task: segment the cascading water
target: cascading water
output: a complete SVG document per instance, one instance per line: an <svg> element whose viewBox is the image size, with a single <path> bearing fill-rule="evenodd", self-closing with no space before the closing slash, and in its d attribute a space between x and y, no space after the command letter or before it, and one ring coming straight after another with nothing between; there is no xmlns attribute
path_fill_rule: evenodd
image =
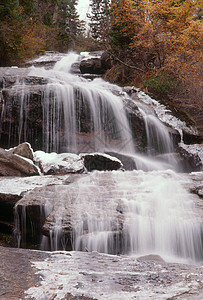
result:
<svg viewBox="0 0 203 300"><path fill-rule="evenodd" d="M56 187L52 197L52 203L54 210L54 225L50 231L50 237L43 237L42 249L49 249L46 244L50 242L50 250L62 249L66 249L68 240L63 233L63 224L67 222L71 223L71 237L72 249L78 251L96 251L114 254L133 254L140 255L153 253L158 254L167 259L174 258L193 260L203 260L202 228L201 221L190 194L182 187L181 182L182 178L173 171L169 170L165 171L154 171L150 172L136 171L130 171L94 172L88 175L80 177L74 184L66 188Z"/></svg>
<svg viewBox="0 0 203 300"><path fill-rule="evenodd" d="M128 119L128 111L123 100L127 98L135 103L121 88L98 79L90 81L70 73L72 63L78 62L78 55L70 54L56 64L52 70L31 67L30 76L38 76L48 79L48 83L43 87L42 99L43 113L43 142L45 151L68 152L78 153L87 152L116 152L127 155L135 161L136 168L143 171L121 172L96 172L88 175L78 180L74 192L77 196L70 204L75 208L71 216L72 235L71 240L73 250L95 250L108 253L158 253L164 256L174 256L196 260L202 259L202 236L201 221L197 218L190 194L184 190L179 182L180 178L172 171L159 171L176 168L176 160L164 163L153 156L157 154L168 154L174 151L170 134L166 126L158 120L155 114L138 101L137 108L143 119L146 131L146 155L137 152L131 128ZM60 190L57 190L57 195L52 203L55 213L55 225L50 232L50 237L44 239L49 241L51 250L65 248L66 242L61 231L65 207L70 200L69 191L62 202L57 200L60 196ZM21 107L22 112L25 99L30 99L26 94L21 97L22 102ZM19 133L23 127L21 123Z"/></svg>
<svg viewBox="0 0 203 300"><path fill-rule="evenodd" d="M81 152L98 151L103 152L106 150L120 149L134 154L134 148L131 131L127 118L124 105L121 98L113 94L110 90L109 85L98 79L91 82L80 77L72 75L70 71L71 66L70 61L73 63L78 59L78 55L74 54L70 54L55 65L52 71L43 70L41 74L41 69L33 68L30 75L49 77L49 82L45 88L43 100L43 112L44 126L43 130L44 144L44 148L47 152L51 151L62 152L72 152L76 153ZM63 135L59 136L60 128L64 129ZM86 137L88 137L88 142L85 143Z"/></svg>
<svg viewBox="0 0 203 300"><path fill-rule="evenodd" d="M76 228L74 243L75 250L82 250L87 249L91 251L96 250L100 252L115 253L135 253L140 255L148 253L158 253L164 256L176 255L183 258L202 259L202 252L203 250L201 238L202 231L200 221L195 214L194 205L189 194L181 186L177 181L178 177L174 172L170 171L145 173L141 171L134 171L130 172L113 172L107 175L99 172L78 182L78 188L83 197L78 196L77 213L81 215L81 219L72 227ZM79 219L75 216L73 223Z"/></svg>

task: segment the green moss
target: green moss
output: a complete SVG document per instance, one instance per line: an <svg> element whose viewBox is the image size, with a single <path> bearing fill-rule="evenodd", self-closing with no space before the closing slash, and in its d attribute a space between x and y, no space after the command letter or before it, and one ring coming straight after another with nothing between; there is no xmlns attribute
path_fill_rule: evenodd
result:
<svg viewBox="0 0 203 300"><path fill-rule="evenodd" d="M151 93L153 93L159 96L160 97L165 97L166 95L171 93L175 91L180 85L180 83L175 77L168 73L164 71L161 71L159 74L148 77L144 82L144 87Z"/></svg>

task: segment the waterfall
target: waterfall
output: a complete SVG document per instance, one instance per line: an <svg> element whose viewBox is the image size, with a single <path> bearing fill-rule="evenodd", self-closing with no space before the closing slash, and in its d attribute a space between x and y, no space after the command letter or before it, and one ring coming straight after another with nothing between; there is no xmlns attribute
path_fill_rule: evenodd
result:
<svg viewBox="0 0 203 300"><path fill-rule="evenodd" d="M71 239L72 249L78 251L96 251L114 254L131 254L140 255L153 253L158 254L167 259L176 258L196 261L195 260L203 260L202 226L201 221L190 193L186 191L181 184L182 177L169 169L168 171L153 171L149 172L137 171L132 171L94 172L86 176L82 176L75 184L70 186L66 191L60 187L55 190L56 195L53 201L55 224L50 233L50 250L65 249L68 242L62 231L63 222L66 222L66 214L71 211L71 217L69 221L71 224ZM42 249L46 249L45 242L49 239L44 237L43 240Z"/></svg>
<svg viewBox="0 0 203 300"><path fill-rule="evenodd" d="M174 152L172 139L167 128L145 104L145 106L133 100L119 87L104 81L100 77L91 81L77 75L71 74L71 66L79 60L79 55L74 53L70 53L62 59L50 70L32 67L29 76L41 76L48 79L48 84L44 87L42 100L43 110L43 149L47 152L71 152L75 153L90 152L115 152L130 155L135 162L138 169L149 170L171 168L177 168L177 161L171 160L167 163L163 163L158 158L154 164L154 158L150 158L154 151L157 154ZM137 105L145 127L147 156L144 156L136 150L136 138L133 136L132 131L128 118L128 104L123 100L127 100Z"/></svg>
<svg viewBox="0 0 203 300"><path fill-rule="evenodd" d="M90 152L111 152L126 156L134 162L137 170L132 171L102 172L95 172L80 177L77 182L66 187L56 186L53 199L49 200L49 209L45 206L41 208L43 212L49 211L49 215L54 214L54 223L49 232L49 236L43 236L42 249L67 249L67 243L73 250L96 251L114 254L140 254L157 253L165 257L171 256L191 260L201 260L203 247L202 242L202 226L190 194L182 187L180 175L169 169L178 170L177 162L174 157L164 161L159 159L159 155L172 155L174 147L169 128L157 118L157 114L145 102L143 93L138 100L133 99L119 87L99 79L89 80L71 73L72 64L77 63L80 55L69 53L51 69L31 67L28 76L45 80L44 84L38 86L38 91L36 95L36 103L40 99L42 106L42 133L43 149L47 152L70 152L75 154ZM16 95L15 100L18 104L20 118L17 133L20 139L28 139L29 131L26 127L28 123L27 108L32 101L31 92L24 83L19 83L21 91L20 96ZM142 140L143 152L140 151L135 131L128 116L132 117L131 104L135 106L137 115L144 136ZM71 212L68 221L71 225L67 238L62 230L71 206ZM21 228L27 220L25 211ZM19 228L20 219L17 217ZM19 86L13 88L18 90Z"/></svg>

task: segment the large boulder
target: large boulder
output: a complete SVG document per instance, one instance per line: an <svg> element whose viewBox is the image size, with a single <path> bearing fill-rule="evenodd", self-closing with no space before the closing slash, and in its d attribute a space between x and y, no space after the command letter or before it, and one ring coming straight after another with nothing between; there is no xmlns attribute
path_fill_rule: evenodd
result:
<svg viewBox="0 0 203 300"><path fill-rule="evenodd" d="M102 171L106 171L106 170L110 171L113 170L117 170L123 167L123 165L119 159L115 157L111 156L107 154L97 153L89 153L87 154L81 154L81 158L84 160L84 164L87 170L90 171L97 170Z"/></svg>
<svg viewBox="0 0 203 300"><path fill-rule="evenodd" d="M52 152L54 153L46 153L42 151L36 151L34 154L35 163L40 167L42 173L46 175L62 174L69 173L80 173L84 171L84 165L82 160L78 155L71 153L65 153L59 154Z"/></svg>
<svg viewBox="0 0 203 300"><path fill-rule="evenodd" d="M180 143L179 146L179 152L182 159L182 162L183 168L185 172L200 171L203 169L203 160L202 162L203 156L203 145L186 145L182 143Z"/></svg>
<svg viewBox="0 0 203 300"><path fill-rule="evenodd" d="M21 156L31 160L33 161L33 151L30 144L26 142L21 144L20 144L10 151L14 154L17 154Z"/></svg>
<svg viewBox="0 0 203 300"><path fill-rule="evenodd" d="M97 74L104 74L105 72L105 71L102 66L100 58L90 58L88 59L83 59L80 64L80 69L81 73L86 74L84 73Z"/></svg>
<svg viewBox="0 0 203 300"><path fill-rule="evenodd" d="M82 74L88 73L91 74L104 74L107 69L111 68L111 61L110 57L107 52L104 52L101 51L97 52L89 53L89 55L81 60L80 65L80 70Z"/></svg>
<svg viewBox="0 0 203 300"><path fill-rule="evenodd" d="M134 158L130 155L125 154L111 151L105 153L113 157L115 157L121 161L124 169L127 170L133 170L137 169L136 163Z"/></svg>
<svg viewBox="0 0 203 300"><path fill-rule="evenodd" d="M31 160L22 157L16 154L14 154L1 148L0 149L0 175L3 176L26 176L39 175L39 169L35 166Z"/></svg>

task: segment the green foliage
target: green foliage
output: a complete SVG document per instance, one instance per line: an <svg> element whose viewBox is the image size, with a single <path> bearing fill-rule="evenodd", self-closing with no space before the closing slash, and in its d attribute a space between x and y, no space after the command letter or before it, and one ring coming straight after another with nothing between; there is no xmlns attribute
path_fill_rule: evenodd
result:
<svg viewBox="0 0 203 300"><path fill-rule="evenodd" d="M110 29L110 0L91 0L90 3L91 10L91 14L88 16L90 20L90 27L91 37L101 43L103 43L107 42L108 38L108 34Z"/></svg>
<svg viewBox="0 0 203 300"><path fill-rule="evenodd" d="M83 26L76 11L77 0L40 0L36 1L30 0L0 0L0 65L3 66L10 64L17 63L22 60L37 54L45 50L50 50L67 51L69 47L74 47L78 36L82 36Z"/></svg>
<svg viewBox="0 0 203 300"><path fill-rule="evenodd" d="M147 88L148 91L157 95L160 97L165 97L166 95L171 93L175 91L180 86L180 82L172 75L164 71L160 71L159 74L151 76L144 81L144 87Z"/></svg>
<svg viewBox="0 0 203 300"><path fill-rule="evenodd" d="M131 42L133 36L129 34L130 35L123 35L122 32L122 26L118 25L113 25L109 33L110 38L110 42L109 43L113 51L115 51L119 49L124 50L124 49L128 49Z"/></svg>
<svg viewBox="0 0 203 300"><path fill-rule="evenodd" d="M0 0L0 21L3 21L5 17L6 18L11 18L15 16L15 12L14 14L15 9L17 9L18 5L17 6L17 1L15 0Z"/></svg>

